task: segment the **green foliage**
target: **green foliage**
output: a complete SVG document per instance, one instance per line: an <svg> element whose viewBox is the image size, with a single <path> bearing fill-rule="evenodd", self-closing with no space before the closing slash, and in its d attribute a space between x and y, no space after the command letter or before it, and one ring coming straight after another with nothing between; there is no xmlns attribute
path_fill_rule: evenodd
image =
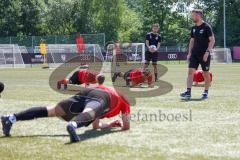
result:
<svg viewBox="0 0 240 160"><path fill-rule="evenodd" d="M0 34L2 37L9 36L18 36L22 37L30 35L39 35L43 36L50 35L61 35L79 33L106 33L106 41L121 41L144 42L145 34L150 31L153 23L160 23L160 30L163 40L163 45L187 45L189 37L189 30L192 24L190 19L191 7L204 8L206 21L212 25L216 36L216 41L218 46L222 46L223 42L223 0L164 0L78 0L10 0L0 0ZM227 12L227 42L228 46L240 45L240 30L238 26L240 26L240 1L236 0L228 0L226 4Z"/></svg>
<svg viewBox="0 0 240 160"><path fill-rule="evenodd" d="M124 0L94 0L94 8L95 14L93 15L95 23L95 32L106 33L106 37L107 41L114 41L118 40L119 35L118 34L118 30L121 25L121 19L122 15L124 12Z"/></svg>
<svg viewBox="0 0 240 160"><path fill-rule="evenodd" d="M228 47L232 47L238 45L240 45L240 28L239 30L240 22L240 18L239 20L240 14L240 1L238 0L226 0L226 18L227 38L227 45ZM216 40L216 45L219 46L223 46L223 0L203 0L202 3L202 7L205 11L206 18L209 23L212 24L214 32L215 32Z"/></svg>
<svg viewBox="0 0 240 160"><path fill-rule="evenodd" d="M141 35L140 29L141 30L143 25L141 20L139 14L130 9L126 6L124 6L124 9L125 11L121 18L121 25L119 31L118 29L119 35L119 40L122 42L138 42L142 40Z"/></svg>
<svg viewBox="0 0 240 160"><path fill-rule="evenodd" d="M3 36L10 36L17 35L21 27L21 25L19 21L18 17L20 17L21 13L21 9L20 4L21 4L20 0L11 0L13 1L5 0L1 0L0 3L0 35Z"/></svg>
<svg viewBox="0 0 240 160"><path fill-rule="evenodd" d="M62 34L69 34L75 32L76 32L76 30L74 26L73 12L73 6L71 2L66 0L60 0L51 2L48 4L49 8L44 12L43 16L45 20L44 26L43 26L46 33L53 34L61 35Z"/></svg>

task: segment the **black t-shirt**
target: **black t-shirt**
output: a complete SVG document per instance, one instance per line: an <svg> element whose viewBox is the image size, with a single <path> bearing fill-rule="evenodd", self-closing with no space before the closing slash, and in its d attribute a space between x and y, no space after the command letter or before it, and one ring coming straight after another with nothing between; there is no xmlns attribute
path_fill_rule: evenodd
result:
<svg viewBox="0 0 240 160"><path fill-rule="evenodd" d="M146 35L146 40L150 41L149 42L149 46L154 45L157 47L159 45L157 44L161 42L161 36L159 34L155 34L151 32Z"/></svg>
<svg viewBox="0 0 240 160"><path fill-rule="evenodd" d="M110 98L109 94L105 91L97 88L92 89L94 88L88 88L84 89L77 94L77 95L82 96L88 97L89 99L93 99L93 100L95 99L101 101L104 106L107 107L110 105Z"/></svg>
<svg viewBox="0 0 240 160"><path fill-rule="evenodd" d="M200 56L204 55L208 48L209 44L209 37L213 36L213 34L212 29L210 25L204 22L202 25L198 26L196 26L192 27L191 32L191 38L194 38L194 43L192 51L192 55L193 54Z"/></svg>

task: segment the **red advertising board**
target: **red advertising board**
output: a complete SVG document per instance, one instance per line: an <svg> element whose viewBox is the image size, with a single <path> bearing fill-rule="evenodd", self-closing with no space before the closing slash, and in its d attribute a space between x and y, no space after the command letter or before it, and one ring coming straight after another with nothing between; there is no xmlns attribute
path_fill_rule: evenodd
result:
<svg viewBox="0 0 240 160"><path fill-rule="evenodd" d="M236 60L240 60L240 47L233 47L233 59Z"/></svg>

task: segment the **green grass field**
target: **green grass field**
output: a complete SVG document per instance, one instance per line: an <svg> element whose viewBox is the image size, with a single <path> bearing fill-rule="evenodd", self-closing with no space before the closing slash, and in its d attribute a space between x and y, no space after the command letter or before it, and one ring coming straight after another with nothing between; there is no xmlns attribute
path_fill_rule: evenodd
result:
<svg viewBox="0 0 240 160"><path fill-rule="evenodd" d="M210 92L210 99L205 101L198 101L197 98L200 98L203 88L193 88L193 101L183 102L179 97L179 93L183 91L185 87L185 82L187 67L183 64L179 65L175 64L165 64L169 71L161 78L169 82L174 86L173 91L163 96L153 98L137 99L137 105L132 107L132 113L136 114L139 112L147 114L157 114L160 110L164 113L169 114L188 114L191 110L192 114L192 119L187 121L147 121L143 119L131 122L131 130L124 132L119 131L118 129L101 131L91 130L91 127L78 129L78 133L83 138L82 142L75 144L68 144L69 138L65 130L66 122L56 118L50 119L42 119L14 124L11 138L0 138L0 160L19 160L32 159L36 160L45 159L51 160L62 159L97 159L116 160L120 159L177 160L235 160L240 159L240 87L239 83L240 77L240 64L227 65L223 64L213 65L212 70L214 74L214 82ZM59 94L51 90L48 85L48 78L52 70L44 70L37 68L28 68L24 69L0 69L0 80L6 84L6 89L0 101L0 106L1 114L7 114L11 113L34 106L53 104L69 96Z"/></svg>

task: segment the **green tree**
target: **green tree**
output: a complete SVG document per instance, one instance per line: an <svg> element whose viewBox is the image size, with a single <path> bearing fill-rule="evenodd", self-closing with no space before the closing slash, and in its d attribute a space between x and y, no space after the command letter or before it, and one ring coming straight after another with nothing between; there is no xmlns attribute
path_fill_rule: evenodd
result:
<svg viewBox="0 0 240 160"><path fill-rule="evenodd" d="M95 30L94 29L93 23L94 23L92 18L95 11L93 10L93 6L94 0L75 0L73 6L73 13L72 15L75 19L74 20L74 25L78 32L83 33L91 33Z"/></svg>
<svg viewBox="0 0 240 160"><path fill-rule="evenodd" d="M240 28L239 30L240 22L239 18L240 14L240 1L238 0L229 0L227 1L226 2L226 18L227 38L227 46L230 47L237 45L240 45ZM213 29L215 33L216 39L216 45L219 46L223 46L223 0L216 1L208 0L203 0L203 4L202 7L204 10L206 14L206 19L210 19L213 26Z"/></svg>
<svg viewBox="0 0 240 160"><path fill-rule="evenodd" d="M179 1L175 0L164 1L162 0L159 3L159 0L145 0L142 2L144 6L143 9L143 14L145 18L143 19L144 25L143 29L143 33L151 30L151 25L154 23L159 23L160 27L160 30L162 37L163 42L161 43L164 45L176 45L185 44L188 42L189 32L189 24L185 22L187 22L187 18L183 15L179 14L179 12L175 11L174 10L174 6L176 6Z"/></svg>
<svg viewBox="0 0 240 160"><path fill-rule="evenodd" d="M119 30L118 29L119 36L119 40L122 42L138 42L142 40L141 36L142 22L138 13L137 13L133 10L132 10L125 5L124 8L124 14L122 14L121 20L121 24Z"/></svg>
<svg viewBox="0 0 240 160"><path fill-rule="evenodd" d="M3 36L12 36L17 35L17 34L22 26L20 22L19 23L19 18L21 15L21 6L20 8L21 2L18 0L10 0L12 1L6 0L1 0L0 3L0 35Z"/></svg>
<svg viewBox="0 0 240 160"><path fill-rule="evenodd" d="M24 35L39 35L41 32L41 14L40 16L41 11L39 7L40 5L41 4L37 1L39 0L21 0L21 16L19 17L19 21L22 26L20 30L23 34Z"/></svg>
<svg viewBox="0 0 240 160"><path fill-rule="evenodd" d="M74 25L74 23L75 19L73 18L75 13L74 10L73 4L67 0L60 0L58 1L54 1L48 4L49 7L48 8L44 15L45 27L45 33L60 35L63 34L70 34L77 31Z"/></svg>
<svg viewBox="0 0 240 160"><path fill-rule="evenodd" d="M93 14L94 20L95 32L99 32L107 34L106 35L106 40L109 41L114 41L118 40L119 36L118 33L120 25L121 27L122 14L124 14L124 0L94 0L94 5L93 3L95 13Z"/></svg>

